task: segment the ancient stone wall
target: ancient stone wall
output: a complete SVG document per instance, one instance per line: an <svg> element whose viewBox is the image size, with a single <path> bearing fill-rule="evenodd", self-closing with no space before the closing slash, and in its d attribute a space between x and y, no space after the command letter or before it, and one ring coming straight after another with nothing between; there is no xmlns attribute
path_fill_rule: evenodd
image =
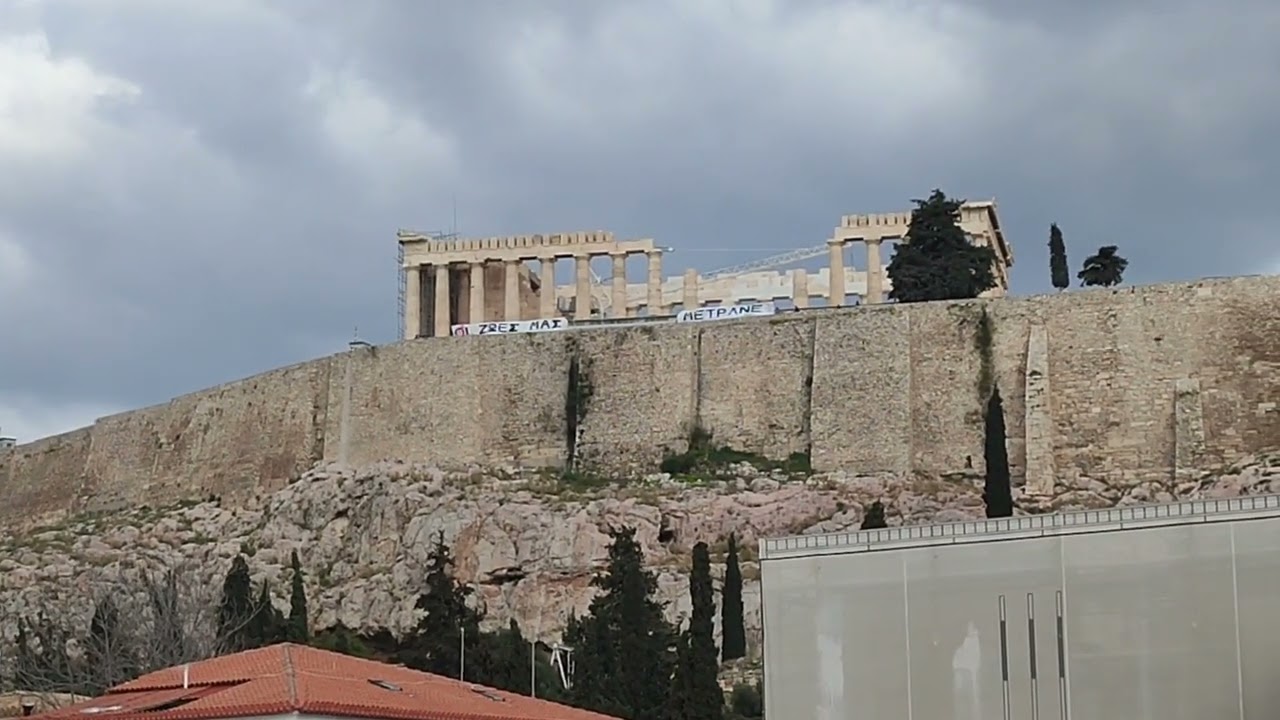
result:
<svg viewBox="0 0 1280 720"><path fill-rule="evenodd" d="M278 487L318 458L358 465L391 459L443 466L561 466L572 453L579 469L631 474L654 472L667 452L683 450L692 427L703 426L721 443L781 460L793 452L809 452L815 469L889 473L926 479L983 471L983 413L988 389L998 387L1003 398L1012 474L1036 487L1084 478L1115 482L1171 481L1181 473L1225 464L1280 443L1280 277L1246 277L1112 290L1090 290L1027 298L813 311L763 320L596 329L531 335L420 340L349 352L175 399L167 404L103 419L91 428L17 447L0 461L0 522L58 509L89 510Z"/></svg>

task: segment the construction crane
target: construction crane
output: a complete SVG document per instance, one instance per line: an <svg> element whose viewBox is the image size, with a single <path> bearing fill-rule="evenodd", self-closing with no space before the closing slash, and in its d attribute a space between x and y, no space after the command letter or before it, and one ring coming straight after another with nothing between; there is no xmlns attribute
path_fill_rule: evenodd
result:
<svg viewBox="0 0 1280 720"><path fill-rule="evenodd" d="M823 245L794 250L760 259L717 269L700 276L702 280L710 280L718 277L735 275L764 270L822 256L829 252L829 246L824 243ZM593 270L591 274L592 282L592 299L603 315L611 305L612 295L606 285L612 278L601 279Z"/></svg>

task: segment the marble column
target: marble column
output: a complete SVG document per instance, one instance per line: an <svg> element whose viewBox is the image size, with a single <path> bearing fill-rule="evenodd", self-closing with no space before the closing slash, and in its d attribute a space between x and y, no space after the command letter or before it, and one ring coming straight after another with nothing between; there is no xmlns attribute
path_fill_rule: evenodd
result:
<svg viewBox="0 0 1280 720"><path fill-rule="evenodd" d="M682 305L684 310L696 310L699 306L698 272L694 269L690 268L685 271L683 277L683 282Z"/></svg>
<svg viewBox="0 0 1280 720"><path fill-rule="evenodd" d="M809 307L809 295L806 269L798 268L792 271L792 300L795 307L803 309Z"/></svg>
<svg viewBox="0 0 1280 720"><path fill-rule="evenodd" d="M503 321L521 321L520 302L520 283L519 268L520 260L504 260L504 304Z"/></svg>
<svg viewBox="0 0 1280 720"><path fill-rule="evenodd" d="M590 319L591 307L590 260L589 255L575 255L575 293L574 320Z"/></svg>
<svg viewBox="0 0 1280 720"><path fill-rule="evenodd" d="M879 304L884 302L883 279L883 269L881 257L881 238L865 240L867 253L866 276L866 295L862 302L868 304Z"/></svg>
<svg viewBox="0 0 1280 720"><path fill-rule="evenodd" d="M434 311L434 337L448 337L451 333L450 290L450 273L448 264L435 264L434 268L435 288Z"/></svg>
<svg viewBox="0 0 1280 720"><path fill-rule="evenodd" d="M555 267L556 257L540 257L539 316L544 319L551 319L557 316Z"/></svg>
<svg viewBox="0 0 1280 720"><path fill-rule="evenodd" d="M627 296L626 253L616 253L611 255L612 261L612 295L611 299L612 317L617 318L627 318Z"/></svg>
<svg viewBox="0 0 1280 720"><path fill-rule="evenodd" d="M846 292L845 286L844 257L843 251L845 243L844 239L833 238L828 240L829 252L829 286L828 307L839 307L844 305Z"/></svg>
<svg viewBox="0 0 1280 720"><path fill-rule="evenodd" d="M659 316L665 314L665 310L662 306L662 250L652 250L647 253L648 261L647 294L648 316Z"/></svg>
<svg viewBox="0 0 1280 720"><path fill-rule="evenodd" d="M413 265L405 268L406 282L404 324L403 335L404 339L415 339L421 334L421 311L422 307L421 276L421 266Z"/></svg>
<svg viewBox="0 0 1280 720"><path fill-rule="evenodd" d="M485 306L485 266L483 262L476 262L469 265L470 277L469 323L479 323L487 321Z"/></svg>

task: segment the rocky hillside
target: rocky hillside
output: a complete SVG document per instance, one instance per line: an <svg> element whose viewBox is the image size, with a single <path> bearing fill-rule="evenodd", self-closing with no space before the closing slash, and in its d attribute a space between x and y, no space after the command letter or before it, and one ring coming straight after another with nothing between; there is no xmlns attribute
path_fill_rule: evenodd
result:
<svg viewBox="0 0 1280 720"><path fill-rule="evenodd" d="M194 568L211 587L219 586L233 556L244 552L257 575L271 580L282 609L287 605L287 565L291 550L298 549L308 574L308 594L317 628L341 622L352 628L404 630L414 623L413 606L433 537L442 530L459 562L460 579L477 587L492 626L516 618L524 630L546 640L557 639L571 611L584 612L591 598L590 579L606 558L607 527L622 524L634 526L650 565L658 572L661 596L673 621L688 611L687 571L689 547L702 539L713 545L713 560L722 560L727 533L738 532L744 551L744 598L750 644L759 642L759 589L753 548L757 537L857 528L866 505L879 498L887 505L890 525L982 517L981 480L972 476L922 483L891 476L761 474L745 464L730 468L722 480L689 482L660 475L622 487L503 472L448 474L428 467L388 464L356 470L319 466L279 492L239 507L226 507L216 498L164 508L140 507L122 514L75 517L19 535L0 535L0 619L8 636L18 615L33 612L51 599L90 609L89 589L102 578L140 568L184 566ZM1086 478L1067 485L1054 497L1036 502L1035 511L1163 501L1178 498L1276 492L1280 487L1279 453L1180 485L1114 486Z"/></svg>

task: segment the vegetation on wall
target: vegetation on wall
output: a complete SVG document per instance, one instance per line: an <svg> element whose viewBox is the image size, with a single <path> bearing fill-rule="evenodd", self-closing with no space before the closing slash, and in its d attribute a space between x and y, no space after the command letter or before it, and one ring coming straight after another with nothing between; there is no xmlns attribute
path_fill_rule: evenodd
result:
<svg viewBox="0 0 1280 720"><path fill-rule="evenodd" d="M891 299L902 303L976 298L981 293L996 286L994 266L996 257L993 249L972 244L959 225L960 208L964 201L947 198L941 190L935 189L927 200L913 200L917 207L913 211L904 242L897 243L886 273L892 281Z"/></svg>
<svg viewBox="0 0 1280 720"><path fill-rule="evenodd" d="M1099 286L1108 287L1120 284L1123 280L1123 274L1128 265L1128 261L1117 253L1118 247L1113 245L1100 247L1097 253L1086 258L1081 269L1077 274L1082 286Z"/></svg>
<svg viewBox="0 0 1280 720"><path fill-rule="evenodd" d="M746 463L762 471L781 471L790 474L808 474L812 472L810 458L807 453L795 452L782 461L773 460L758 454L738 450L726 445L716 445L712 434L700 425L694 425L689 432L686 452L668 453L660 463L660 471L675 476L707 475L712 476L722 474L735 464Z"/></svg>
<svg viewBox="0 0 1280 720"><path fill-rule="evenodd" d="M995 385L994 340L994 327L985 305L980 309L974 337L974 345L979 357L979 369L977 387L979 398L988 398Z"/></svg>
<svg viewBox="0 0 1280 720"><path fill-rule="evenodd" d="M1050 235L1049 244L1051 283L1057 290L1064 290L1069 287L1070 281L1067 257L1063 236L1058 226L1054 223L1050 227Z"/></svg>
<svg viewBox="0 0 1280 720"><path fill-rule="evenodd" d="M994 387L988 401L985 417L985 432L984 455L986 466L986 473L983 494L986 516L990 518L1011 516L1013 512L1013 504L1009 465L1006 444L1006 429L1002 401L998 387Z"/></svg>
<svg viewBox="0 0 1280 720"><path fill-rule="evenodd" d="M577 448L581 430L594 390L589 371L590 360L580 353L572 339L569 344L570 358L567 383L565 413L566 470L571 472L577 469Z"/></svg>

